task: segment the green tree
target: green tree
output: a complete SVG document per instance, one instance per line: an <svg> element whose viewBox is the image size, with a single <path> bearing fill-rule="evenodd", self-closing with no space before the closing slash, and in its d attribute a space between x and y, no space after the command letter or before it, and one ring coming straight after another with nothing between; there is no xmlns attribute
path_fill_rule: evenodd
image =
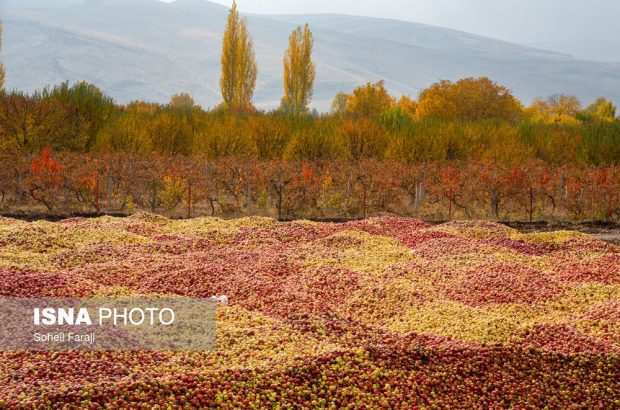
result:
<svg viewBox="0 0 620 410"><path fill-rule="evenodd" d="M223 45L221 61L222 66L221 91L226 109L235 112L247 111L253 108L251 102L255 87L257 74L257 67L253 47L253 43L247 31L247 23L245 19L241 19L238 13L236 2L233 2L228 18L223 40Z"/></svg>
<svg viewBox="0 0 620 410"><path fill-rule="evenodd" d="M283 60L284 70L284 96L282 100L282 106L286 111L298 113L307 111L313 92L313 85L316 75L316 67L311 57L313 45L313 37L307 23L302 30L301 25L289 36L289 45Z"/></svg>

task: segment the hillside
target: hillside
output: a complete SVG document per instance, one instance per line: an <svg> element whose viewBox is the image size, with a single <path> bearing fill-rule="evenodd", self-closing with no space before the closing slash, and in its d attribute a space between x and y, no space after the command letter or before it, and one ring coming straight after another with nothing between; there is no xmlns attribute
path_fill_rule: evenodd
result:
<svg viewBox="0 0 620 410"><path fill-rule="evenodd" d="M0 57L7 67L7 88L29 91L64 81L85 80L96 84L121 102L139 99L166 102L172 94L183 91L191 93L200 104L208 107L219 103L219 59L221 38L227 13L226 7L202 0L181 0L167 4L152 0L63 0L52 6L40 0L5 0L0 5L0 13L5 26L3 49ZM310 15L282 16L248 15L249 27L254 38L259 67L259 74L255 99L258 106L266 108L277 105L281 95L281 61L289 32L299 23L310 22L315 36L315 56L318 74L313 105L320 110L327 110L335 92L350 90L368 80L385 79L389 90L395 94L417 95L419 90L440 79L457 79L468 76L488 76L513 89L516 95L527 103L533 98L561 92L575 94L586 103L603 94L620 103L620 64L582 61L563 54L539 50L457 31L408 22L341 15Z"/></svg>

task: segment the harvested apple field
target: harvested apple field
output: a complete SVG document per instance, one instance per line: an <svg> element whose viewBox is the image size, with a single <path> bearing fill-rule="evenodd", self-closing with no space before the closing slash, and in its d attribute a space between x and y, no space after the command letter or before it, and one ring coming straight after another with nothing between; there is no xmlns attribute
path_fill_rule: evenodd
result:
<svg viewBox="0 0 620 410"><path fill-rule="evenodd" d="M195 407L240 408L591 408L620 408L620 248L577 232L523 233L491 222L454 222L433 226L414 219L384 217L339 224L300 222L280 223L267 218L171 220L150 214L139 214L126 218L71 219L58 222L25 222L7 218L0 219L0 295L17 297L176 294L194 297L228 296L228 304L217 307L217 351L206 352L0 352L0 407L17 408L141 408Z"/></svg>

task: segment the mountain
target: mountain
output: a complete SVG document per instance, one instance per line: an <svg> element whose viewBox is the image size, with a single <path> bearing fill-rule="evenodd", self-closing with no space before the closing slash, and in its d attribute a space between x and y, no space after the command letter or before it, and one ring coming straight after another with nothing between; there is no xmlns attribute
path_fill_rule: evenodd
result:
<svg viewBox="0 0 620 410"><path fill-rule="evenodd" d="M65 81L85 80L97 85L121 103L137 99L165 102L175 93L188 92L203 106L212 107L220 101L219 89L221 40L228 10L223 6L203 0L178 0L172 3L163 3L156 0L61 0L54 2L39 0L0 0L0 15L4 25L2 59L7 69L6 88L30 91ZM601 95L620 103L620 64L578 60L568 55L518 45L449 29L402 21L341 15L299 15L289 16L247 15L249 28L254 40L259 69L255 101L260 108L276 107L282 95L282 58L290 32L299 24L309 22L314 33L317 76L313 106L321 110L327 110L334 95L369 81L384 79L389 90L396 95L407 94L415 97L420 90L441 79L455 80L470 76L487 76L512 89L517 97L528 103L535 97L561 93L575 94L586 104Z"/></svg>

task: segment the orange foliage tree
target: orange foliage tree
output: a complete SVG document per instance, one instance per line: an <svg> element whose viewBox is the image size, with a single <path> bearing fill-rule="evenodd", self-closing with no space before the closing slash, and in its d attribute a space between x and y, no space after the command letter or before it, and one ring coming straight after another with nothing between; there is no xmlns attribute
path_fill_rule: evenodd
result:
<svg viewBox="0 0 620 410"><path fill-rule="evenodd" d="M27 193L37 202L43 204L49 211L53 210L56 201L60 190L64 182L62 174L62 169L59 163L52 157L51 148L44 146L40 156L32 159L31 164L31 177L30 186Z"/></svg>
<svg viewBox="0 0 620 410"><path fill-rule="evenodd" d="M429 118L464 120L498 119L510 121L514 121L520 119L522 108L520 102L514 97L509 89L496 83L485 77L480 78L466 78L455 83L445 80L434 84L421 92L416 109L416 115L418 119Z"/></svg>

